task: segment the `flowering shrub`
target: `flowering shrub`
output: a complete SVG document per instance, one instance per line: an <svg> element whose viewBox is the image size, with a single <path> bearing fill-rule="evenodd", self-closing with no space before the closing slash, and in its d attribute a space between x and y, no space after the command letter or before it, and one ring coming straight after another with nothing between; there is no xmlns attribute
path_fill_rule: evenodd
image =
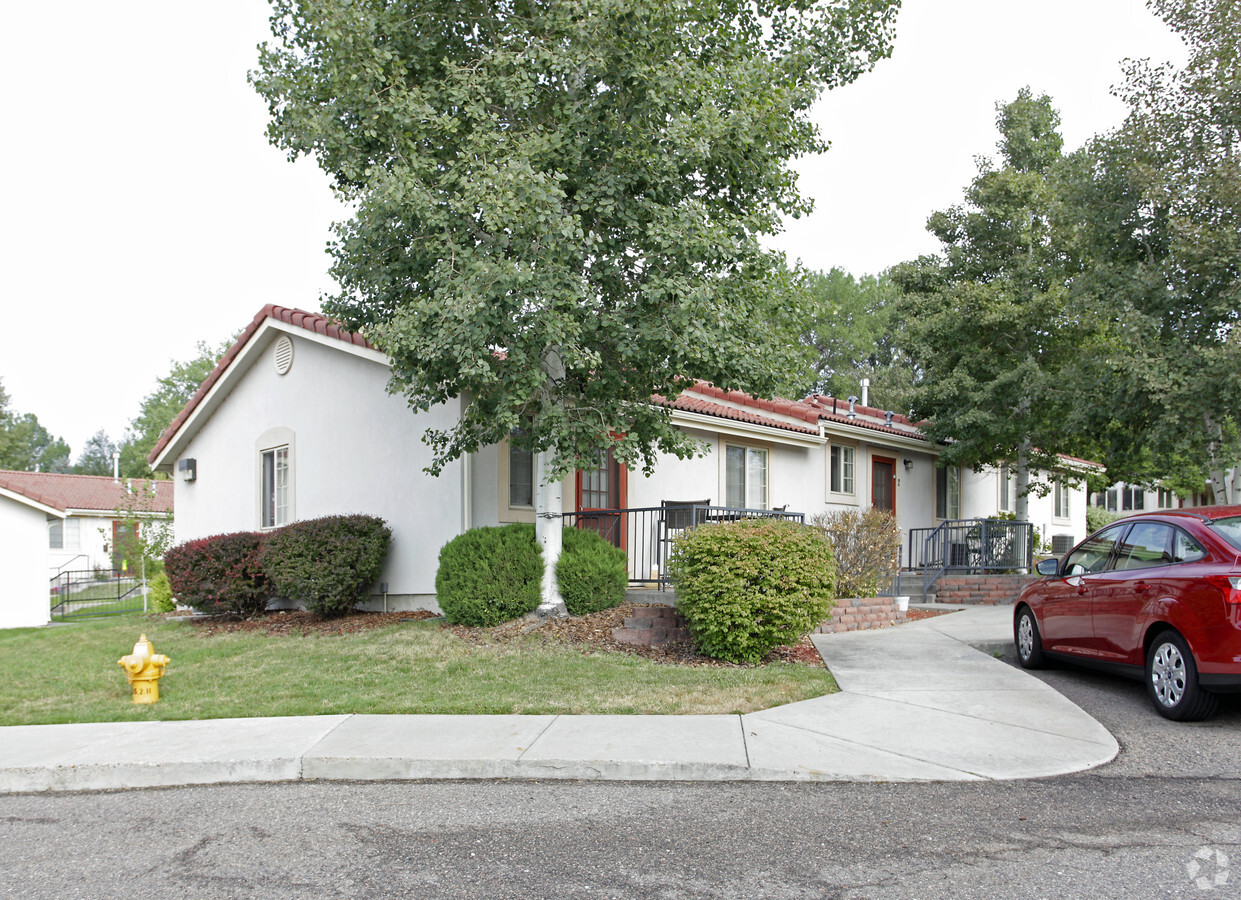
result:
<svg viewBox="0 0 1241 900"><path fill-rule="evenodd" d="M626 553L605 540L593 530L566 527L563 531L563 547L556 569L557 582L568 613L577 616L612 608L624 601L628 578L628 563Z"/></svg>
<svg viewBox="0 0 1241 900"><path fill-rule="evenodd" d="M880 587L886 585L897 573L900 563L901 535L895 516L887 511L871 508L861 511L852 509L817 514L811 518L810 524L824 535L831 546L838 572L835 596L844 597L867 598L876 596Z"/></svg>
<svg viewBox="0 0 1241 900"><path fill-rule="evenodd" d="M388 552L392 532L381 518L364 515L337 515L295 522L267 535L263 542L260 561L273 595L302 604L307 610L325 617L344 614L366 599L368 588L379 576Z"/></svg>
<svg viewBox="0 0 1241 900"><path fill-rule="evenodd" d="M165 570L174 594L179 601L205 613L250 617L265 610L269 593L260 561L260 536L252 532L238 532L197 539L171 548L164 556Z"/></svg>
<svg viewBox="0 0 1241 900"><path fill-rule="evenodd" d="M449 622L473 626L493 626L531 612L539 606L544 563L532 524L512 524L507 526L474 528L449 541L440 551L436 582L437 602Z"/></svg>
<svg viewBox="0 0 1241 900"><path fill-rule="evenodd" d="M733 662L758 662L774 648L794 642L830 615L835 595L836 569L830 545L822 533L813 527L776 519L751 519L717 525L702 525L677 535L668 568L676 593L677 605L701 653Z"/></svg>

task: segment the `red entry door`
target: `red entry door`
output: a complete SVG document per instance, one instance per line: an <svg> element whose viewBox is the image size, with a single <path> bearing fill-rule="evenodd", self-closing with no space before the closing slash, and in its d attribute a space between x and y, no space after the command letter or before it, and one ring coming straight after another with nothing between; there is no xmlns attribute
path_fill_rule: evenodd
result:
<svg viewBox="0 0 1241 900"><path fill-rule="evenodd" d="M624 515L619 512L627 503L627 470L615 460L610 450L605 453L600 452L597 465L577 471L575 506L578 513L588 513L578 517L578 527L594 530L615 546L625 549L626 543Z"/></svg>
<svg viewBox="0 0 1241 900"><path fill-rule="evenodd" d="M896 459L874 456L872 460L872 506L895 515L896 511Z"/></svg>

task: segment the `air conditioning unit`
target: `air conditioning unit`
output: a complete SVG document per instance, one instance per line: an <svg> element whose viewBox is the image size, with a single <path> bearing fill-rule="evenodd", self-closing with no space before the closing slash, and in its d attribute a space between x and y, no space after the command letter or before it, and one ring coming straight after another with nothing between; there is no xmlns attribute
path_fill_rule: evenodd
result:
<svg viewBox="0 0 1241 900"><path fill-rule="evenodd" d="M1074 536L1069 534L1058 534L1052 536L1052 551L1054 555L1061 556L1069 552L1074 547Z"/></svg>

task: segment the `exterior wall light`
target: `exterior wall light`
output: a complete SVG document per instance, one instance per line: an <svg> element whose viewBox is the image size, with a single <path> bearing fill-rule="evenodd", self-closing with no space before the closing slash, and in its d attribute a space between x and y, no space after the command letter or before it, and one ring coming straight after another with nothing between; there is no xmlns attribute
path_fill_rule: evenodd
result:
<svg viewBox="0 0 1241 900"><path fill-rule="evenodd" d="M182 481L189 482L196 480L196 459L192 458L188 458L177 461L177 470Z"/></svg>

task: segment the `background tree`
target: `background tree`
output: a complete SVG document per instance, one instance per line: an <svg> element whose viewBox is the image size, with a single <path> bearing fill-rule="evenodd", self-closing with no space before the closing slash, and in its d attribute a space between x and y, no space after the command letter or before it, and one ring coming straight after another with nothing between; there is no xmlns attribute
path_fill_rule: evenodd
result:
<svg viewBox="0 0 1241 900"><path fill-rule="evenodd" d="M841 398L860 394L861 378L870 378L870 405L908 414L917 372L899 344L903 322L895 312L900 293L887 275L854 277L842 269L834 268L827 273L810 273L807 279L811 300L811 316L802 338L815 352L815 381L803 388L798 395L817 392Z"/></svg>
<svg viewBox="0 0 1241 900"><path fill-rule="evenodd" d="M1097 435L1112 478L1141 484L1158 478L1184 491L1199 491L1209 475L1221 500L1227 495L1222 470L1241 459L1241 334L1237 326L1241 297L1241 30L1241 5L1231 0L1154 0L1148 4L1185 40L1191 56L1183 69L1132 62L1121 92L1131 113L1120 129L1096 140L1075 157L1066 197L1083 270L1073 284L1082 301L1105 314L1112 337L1089 380L1096 398L1078 427Z"/></svg>
<svg viewBox="0 0 1241 900"><path fill-rule="evenodd" d="M1081 398L1070 374L1077 361L1099 337L1094 321L1070 304L1067 283L1075 268L1053 226L1058 197L1056 171L1062 160L1059 117L1047 95L1035 97L1027 87L1010 103L998 106L1000 168L984 161L966 193L966 204L932 215L927 226L944 244L944 255L897 267L892 277L904 293L905 349L924 376L912 393L914 412L928 420L927 436L944 443L943 464L978 466L1009 460L1016 461L1018 518L1026 519L1031 469L1052 470L1060 452L1079 452L1084 440L1064 427L1066 414Z"/></svg>
<svg viewBox="0 0 1241 900"><path fill-rule="evenodd" d="M356 214L336 229L333 274L343 289L324 309L373 339L393 360L391 388L418 410L467 397L457 426L425 435L435 454L430 470L510 435L540 455L539 508L555 512L560 478L611 448L622 462L649 470L659 452L688 456L702 447L671 425L668 409L650 404L653 395L675 396L697 378L763 395L787 392L804 369L804 353L795 340L805 292L780 255L763 249L759 237L778 230L782 216L806 212L789 160L825 147L807 114L821 90L851 81L887 52L898 0L807 2L552 0L379 2L273 0L273 44L264 45L252 80L271 110L270 138L293 157L312 153ZM540 515L540 537L552 570L560 525Z"/></svg>
<svg viewBox="0 0 1241 900"><path fill-rule="evenodd" d="M9 397L0 383L0 469L20 471L64 472L69 470L69 447L61 438L52 436L39 422L35 414L29 413L19 415L9 408Z"/></svg>
<svg viewBox="0 0 1241 900"><path fill-rule="evenodd" d="M120 450L121 474L127 477L160 477L151 472L147 457L162 434L207 377L231 344L228 340L215 348L203 341L197 344L198 356L184 362L172 361L170 371L158 380L155 389L143 399L138 415L131 421Z"/></svg>
<svg viewBox="0 0 1241 900"><path fill-rule="evenodd" d="M113 455L117 448L116 444L108 435L104 429L100 429L87 441L78 459L73 468L75 474L103 476L110 476L114 473L113 462Z"/></svg>

